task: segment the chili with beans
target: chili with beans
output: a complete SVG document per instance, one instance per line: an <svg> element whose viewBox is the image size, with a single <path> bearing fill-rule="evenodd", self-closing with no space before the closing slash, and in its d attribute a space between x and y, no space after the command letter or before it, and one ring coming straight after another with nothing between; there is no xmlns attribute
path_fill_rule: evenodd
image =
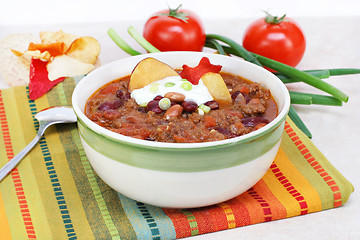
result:
<svg viewBox="0 0 360 240"><path fill-rule="evenodd" d="M124 77L107 84L92 95L86 105L85 113L89 119L101 126L117 133L132 137L151 141L181 143L189 143L215 141L231 138L243 135L256 130L264 126L271 121L277 116L278 110L276 104L269 91L257 83L251 82L238 76L226 73L220 73L224 80L230 92L233 102L231 106L221 106L214 100L206 102L202 107L191 101L184 101L181 95L172 92L165 97L171 101L162 101L170 105L163 109L159 103L165 96L157 96L145 106L139 106L128 91L129 76ZM197 108L203 109L198 111Z"/></svg>

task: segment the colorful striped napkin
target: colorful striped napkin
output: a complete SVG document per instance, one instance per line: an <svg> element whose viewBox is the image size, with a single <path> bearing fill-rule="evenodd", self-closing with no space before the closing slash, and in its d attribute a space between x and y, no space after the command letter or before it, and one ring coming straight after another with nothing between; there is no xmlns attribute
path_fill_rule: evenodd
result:
<svg viewBox="0 0 360 240"><path fill-rule="evenodd" d="M163 209L132 200L112 190L98 177L89 164L80 142L76 124L63 124L49 128L40 142L15 170L0 183L0 227L1 239L173 239L180 238L306 214L341 206L347 201L354 188L327 160L311 141L302 134L291 121L287 119L281 147L275 160L266 174L257 184L241 195L228 201L211 206L197 209ZM71 94L75 84L74 79L68 78L45 96L35 101L29 100L27 87L17 87L0 90L0 166L2 166L31 141L35 135L38 126L34 115L43 108L58 105L71 105Z"/></svg>

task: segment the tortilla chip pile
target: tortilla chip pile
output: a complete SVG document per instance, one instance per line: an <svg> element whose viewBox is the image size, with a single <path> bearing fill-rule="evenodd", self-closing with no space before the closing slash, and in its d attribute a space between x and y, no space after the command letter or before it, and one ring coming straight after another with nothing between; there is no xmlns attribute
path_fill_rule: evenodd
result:
<svg viewBox="0 0 360 240"><path fill-rule="evenodd" d="M56 32L47 31L39 33L40 41L30 34L13 34L4 39L0 43L0 60L2 64L0 70L6 82L11 86L16 86L29 84L31 98L35 99L43 95L55 85L66 77L78 76L86 74L95 69L95 64L97 63L100 52L100 44L95 38L87 36L80 37L73 34L66 33L61 30Z"/></svg>

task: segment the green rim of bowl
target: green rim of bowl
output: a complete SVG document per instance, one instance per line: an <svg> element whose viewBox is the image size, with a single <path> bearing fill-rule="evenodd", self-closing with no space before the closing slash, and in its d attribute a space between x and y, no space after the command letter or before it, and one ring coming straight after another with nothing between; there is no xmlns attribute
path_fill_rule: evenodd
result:
<svg viewBox="0 0 360 240"><path fill-rule="evenodd" d="M81 138L93 149L99 153L113 160L129 165L141 168L163 171L182 172L193 172L215 170L227 168L239 165L253 160L263 155L274 147L281 138L284 125L280 122L267 131L253 137L240 140L236 142L227 143L210 146L194 148L175 148L153 147L144 146L115 139L101 133L95 131L86 126L80 119L78 125Z"/></svg>

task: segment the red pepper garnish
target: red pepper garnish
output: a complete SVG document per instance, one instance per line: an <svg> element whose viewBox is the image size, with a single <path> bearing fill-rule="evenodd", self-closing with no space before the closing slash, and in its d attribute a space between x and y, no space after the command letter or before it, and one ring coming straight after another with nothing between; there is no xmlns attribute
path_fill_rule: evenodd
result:
<svg viewBox="0 0 360 240"><path fill-rule="evenodd" d="M30 66L30 73L29 78L30 76L29 87L29 96L31 100L34 100L42 96L46 93L57 84L61 82L66 78L62 77L57 79L51 82L48 78L47 64L48 62L37 59L32 58Z"/></svg>
<svg viewBox="0 0 360 240"><path fill-rule="evenodd" d="M210 61L207 57L203 57L197 66L193 68L186 65L183 65L183 69L180 75L182 78L186 79L192 83L192 84L196 85L198 84L201 77L208 72L219 73L222 67L221 65L215 65L210 63Z"/></svg>

